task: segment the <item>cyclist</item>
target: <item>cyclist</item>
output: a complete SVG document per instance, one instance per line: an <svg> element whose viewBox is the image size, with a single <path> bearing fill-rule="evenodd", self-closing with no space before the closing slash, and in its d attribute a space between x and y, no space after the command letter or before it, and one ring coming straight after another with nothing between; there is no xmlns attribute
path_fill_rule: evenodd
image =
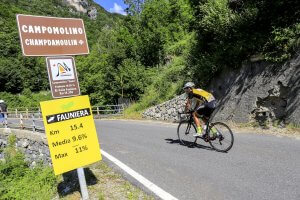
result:
<svg viewBox="0 0 300 200"><path fill-rule="evenodd" d="M186 94L187 100L185 107L185 112L194 108L192 113L193 117L194 120L197 127L197 131L193 136L195 137L200 136L204 137L205 135L206 129L205 125L213 112L215 109L216 105L216 101L214 96L210 93L202 89L197 89L195 88L195 84L192 82L187 82L184 86L183 88ZM217 135L217 130L214 128L212 128L213 137ZM203 115L202 121L200 123L199 116L199 115Z"/></svg>

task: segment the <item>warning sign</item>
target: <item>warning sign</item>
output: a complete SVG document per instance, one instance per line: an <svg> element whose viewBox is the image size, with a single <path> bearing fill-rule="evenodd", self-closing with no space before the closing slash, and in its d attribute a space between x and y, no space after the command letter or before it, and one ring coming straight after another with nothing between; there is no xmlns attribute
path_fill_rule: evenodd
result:
<svg viewBox="0 0 300 200"><path fill-rule="evenodd" d="M49 80L52 94L53 98L60 98L65 97L76 96L80 95L80 91L76 70L75 63L73 57L48 57L46 58Z"/></svg>
<svg viewBox="0 0 300 200"><path fill-rule="evenodd" d="M26 56L43 56L66 55L72 55L89 54L89 50L85 32L83 20L74 18L61 18L53 17L37 16L17 14L17 21L23 55Z"/></svg>
<svg viewBox="0 0 300 200"><path fill-rule="evenodd" d="M40 103L49 147L54 170L56 175L93 163L102 159L94 121L88 96L77 96L79 97L66 98L57 100L45 101Z"/></svg>

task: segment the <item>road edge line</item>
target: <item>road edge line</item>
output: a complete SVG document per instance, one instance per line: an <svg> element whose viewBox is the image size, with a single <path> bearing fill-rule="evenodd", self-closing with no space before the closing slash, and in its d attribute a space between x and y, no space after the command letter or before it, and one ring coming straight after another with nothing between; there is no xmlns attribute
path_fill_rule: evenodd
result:
<svg viewBox="0 0 300 200"><path fill-rule="evenodd" d="M104 156L119 167L138 181L151 191L162 199L165 200L179 200L173 196L156 185L138 173L120 161L116 158L112 156L103 150L101 148L101 154Z"/></svg>

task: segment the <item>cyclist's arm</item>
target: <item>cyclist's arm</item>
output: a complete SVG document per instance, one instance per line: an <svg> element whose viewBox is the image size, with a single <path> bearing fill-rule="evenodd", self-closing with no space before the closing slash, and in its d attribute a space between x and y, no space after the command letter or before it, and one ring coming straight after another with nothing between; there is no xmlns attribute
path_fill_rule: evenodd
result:
<svg viewBox="0 0 300 200"><path fill-rule="evenodd" d="M199 101L197 101L195 107L194 106L195 110L201 105L199 104L203 104Z"/></svg>
<svg viewBox="0 0 300 200"><path fill-rule="evenodd" d="M189 98L187 98L187 102L186 103L184 112L186 113L190 110L191 106L191 99Z"/></svg>

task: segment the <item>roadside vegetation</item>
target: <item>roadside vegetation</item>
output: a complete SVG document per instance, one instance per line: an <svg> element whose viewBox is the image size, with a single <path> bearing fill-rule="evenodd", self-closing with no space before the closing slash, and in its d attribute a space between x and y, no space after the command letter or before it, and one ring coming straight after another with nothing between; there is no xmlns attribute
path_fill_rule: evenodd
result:
<svg viewBox="0 0 300 200"><path fill-rule="evenodd" d="M117 104L120 98L130 99L133 103L125 112L125 117L139 119L143 110L149 107L166 101L181 93L181 88L185 81L192 80L199 86L205 88L210 81L224 68L239 68L243 62L254 56L273 63L280 63L289 59L300 48L300 2L293 0L151 0L124 0L128 7L128 16L123 16L109 13L92 1L87 1L98 9L98 16L96 20L92 20L85 14L76 11L60 0L1 0L0 5L0 98L8 104L8 108L25 107L38 107L40 101L51 99L47 74L45 64L45 59L41 57L23 57L21 50L16 21L16 14L27 14L49 16L82 18L84 21L91 54L84 56L76 56L76 63L82 95L89 94L92 105ZM34 168L30 168L24 160L24 155L14 148L15 138L11 137L7 148L0 151L5 153L5 160L0 160L0 199L50 199L59 196L57 188L63 180L61 176L55 177L51 168L38 165ZM153 199L131 185L107 167L102 161L89 167L97 183L89 186L92 196L101 199ZM71 192L62 197L65 199L75 199L79 197L78 182L72 185ZM298 125L291 124L287 126L291 130L300 130Z"/></svg>
<svg viewBox="0 0 300 200"><path fill-rule="evenodd" d="M10 136L7 148L0 150L5 154L4 160L0 160L0 199L19 199L17 200L26 199L51 199L55 193L56 178L53 173L53 170L49 167L43 167L41 164L32 169L30 169L28 165L25 161L25 158L23 154L15 148L16 136Z"/></svg>
<svg viewBox="0 0 300 200"><path fill-rule="evenodd" d="M64 178L63 175L55 176L53 170L50 166L43 166L42 164L38 164L34 167L30 167L26 161L23 153L15 147L16 138L13 134L9 139L7 147L0 149L0 152L4 154L4 159L0 160L0 199L6 200L13 199L17 200L32 199L38 199L42 200L53 199L66 199L64 200L80 199L80 189L76 171L72 171L64 174ZM147 200L155 199L148 195L122 178L123 177L115 172L102 161L100 161L84 169L88 186L89 195L91 199L107 200L112 199L123 199L136 200L140 199Z"/></svg>
<svg viewBox="0 0 300 200"><path fill-rule="evenodd" d="M272 62L282 62L290 58L300 46L300 5L297 1L241 0L158 0L126 0L128 16L123 16L109 13L92 1L88 0L89 4L98 8L98 19L90 20L86 14L77 12L62 1L58 0L33 0L29 2L25 0L5 0L0 2L0 26L1 30L0 39L0 98L5 100L10 107L37 106L39 100L50 99L49 90L44 58L23 57L21 51L18 35L15 13L64 17L79 17L84 19L90 50L90 54L86 56L76 56L76 62L82 94L90 95L92 105L118 104L118 98L125 98L135 102L128 111L139 113L146 108L169 99L180 93L183 83L188 80L192 80L201 87L205 87L214 76L223 68L239 68L242 62L254 56ZM26 100L32 97L33 101Z"/></svg>

